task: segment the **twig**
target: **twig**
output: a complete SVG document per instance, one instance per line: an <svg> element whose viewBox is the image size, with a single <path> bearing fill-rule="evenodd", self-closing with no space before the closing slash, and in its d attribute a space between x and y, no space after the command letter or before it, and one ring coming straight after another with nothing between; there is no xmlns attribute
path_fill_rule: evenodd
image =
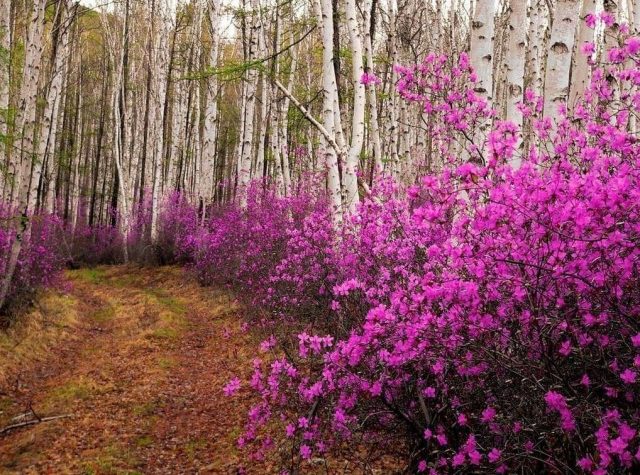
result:
<svg viewBox="0 0 640 475"><path fill-rule="evenodd" d="M72 414L64 414L60 415L34 419L10 425L0 429L0 435L4 435L12 430L36 424L43 422L47 422L60 419L72 417Z"/></svg>

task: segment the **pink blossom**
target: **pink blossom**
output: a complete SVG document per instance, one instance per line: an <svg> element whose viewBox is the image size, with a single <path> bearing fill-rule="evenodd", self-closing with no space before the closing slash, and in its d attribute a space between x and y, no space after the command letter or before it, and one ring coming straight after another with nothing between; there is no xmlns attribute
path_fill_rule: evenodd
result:
<svg viewBox="0 0 640 475"><path fill-rule="evenodd" d="M632 384L636 382L637 378L637 373L634 371L630 369L626 369L620 374L620 378L627 384Z"/></svg>
<svg viewBox="0 0 640 475"><path fill-rule="evenodd" d="M227 396L231 396L237 392L240 388L241 386L241 382L239 378L235 377L229 381L225 386L223 389L224 394Z"/></svg>

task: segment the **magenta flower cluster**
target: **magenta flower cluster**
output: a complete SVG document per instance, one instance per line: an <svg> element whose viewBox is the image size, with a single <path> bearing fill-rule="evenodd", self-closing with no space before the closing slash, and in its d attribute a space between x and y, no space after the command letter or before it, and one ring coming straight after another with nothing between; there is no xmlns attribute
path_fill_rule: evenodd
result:
<svg viewBox="0 0 640 475"><path fill-rule="evenodd" d="M0 326L10 323L7 318L26 306L31 302L38 288L50 285L54 282L65 262L62 250L64 244L62 220L54 216L46 215L35 215L28 218L32 220L31 232L27 235L22 237L23 244L18 259L14 276L11 282L5 304L0 311ZM17 211L11 209L7 206L0 205L0 276L5 277L12 245L16 234L11 230L19 216Z"/></svg>
<svg viewBox="0 0 640 475"><path fill-rule="evenodd" d="M382 178L342 230L335 230L322 197L277 198L256 187L247 210L223 209L193 238L193 268L203 283L226 283L251 305L250 317L270 330L270 337L260 346L267 355L253 361L253 375L248 384L261 396L249 413L246 431L238 442L258 459L274 446L273 430L279 428L294 450L289 469L346 442L403 451L412 472L443 473L464 471L510 473L616 473L640 468L640 411L638 401L640 362L640 149L635 118L640 111L640 70L636 38L627 37L610 65L595 70L584 99L555 123L541 116L541 99L528 91L520 107L534 134L521 149L522 130L513 123L496 121L494 111L473 91L474 75L465 56L455 59L433 55L414 68L399 68L401 95L430 113L435 151L446 160L444 170L405 190ZM513 158L519 158L523 165L512 167ZM235 392L235 381L224 392Z"/></svg>

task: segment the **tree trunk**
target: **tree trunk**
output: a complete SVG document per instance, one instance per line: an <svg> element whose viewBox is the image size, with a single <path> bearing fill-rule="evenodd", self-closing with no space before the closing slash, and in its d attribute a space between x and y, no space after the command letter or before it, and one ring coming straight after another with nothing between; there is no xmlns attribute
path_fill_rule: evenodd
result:
<svg viewBox="0 0 640 475"><path fill-rule="evenodd" d="M558 116L558 107L562 104L566 104L569 92L571 61L575 40L576 29L578 25L578 15L580 3L578 0L559 0L556 4L553 14L553 21L551 29L550 47L548 54L544 92L544 116L556 120Z"/></svg>
<svg viewBox="0 0 640 475"><path fill-rule="evenodd" d="M13 165L15 170L19 166L20 173L15 177L17 182L15 199L11 204L16 206L17 210L20 214L18 222L14 226L15 233L3 277L0 286L0 309L4 306L13 277L23 242L29 239L32 223L30 218L35 205L36 191L42 171L42 161L35 154L34 139L36 115L36 101L40 76L43 45L44 15L46 0L34 0L27 37L25 61L22 80L16 130L21 131L21 141L19 161Z"/></svg>
<svg viewBox="0 0 640 475"><path fill-rule="evenodd" d="M203 202L203 210L202 219L205 219L207 206L211 204L214 198L216 158L216 149L218 129L218 82L216 74L211 74L206 79L206 92L203 137L202 159L203 165L203 177L204 185L202 198ZM220 19L221 15L220 0L207 0L209 25L209 35L211 39L211 48L209 56L208 67L213 71L218 65L218 61L220 37ZM207 183L210 179L214 183Z"/></svg>
<svg viewBox="0 0 640 475"><path fill-rule="evenodd" d="M352 79L354 91L350 146L343 175L343 183L345 191L345 211L355 213L359 200L357 175L358 171L358 164L364 141L366 92L362 79L364 73L363 58L363 51L361 30L357 15L355 0L346 0L346 12L352 55Z"/></svg>
<svg viewBox="0 0 640 475"><path fill-rule="evenodd" d="M251 0L251 23L248 40L249 42L247 60L249 64L245 75L246 79L244 93L245 98L243 110L244 124L241 137L241 153L239 158L238 177L238 202L241 208L246 208L248 197L248 190L251 173L252 158L254 135L254 123L258 74L254 63L258 58L259 41L261 34L261 23L258 0Z"/></svg>

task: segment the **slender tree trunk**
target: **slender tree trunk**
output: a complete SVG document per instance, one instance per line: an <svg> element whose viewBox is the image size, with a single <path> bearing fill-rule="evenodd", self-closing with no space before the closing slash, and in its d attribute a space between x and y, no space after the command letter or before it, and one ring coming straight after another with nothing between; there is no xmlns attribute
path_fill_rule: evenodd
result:
<svg viewBox="0 0 640 475"><path fill-rule="evenodd" d="M333 8L331 0L319 0L320 12L319 22L322 26L323 61L322 66L322 82L324 94L323 105L323 126L332 137L336 137L335 109L336 103L335 96L337 92L335 71L333 59L333 45L334 25ZM340 180L338 166L338 152L325 138L323 145L329 198L333 213L334 223L339 224L342 220L342 204Z"/></svg>
<svg viewBox="0 0 640 475"><path fill-rule="evenodd" d="M351 132L351 141L343 176L344 180L346 212L352 213L356 210L359 200L357 175L358 171L358 164L364 141L366 92L362 79L364 73L362 37L360 25L358 20L355 0L346 0L346 13L352 53L352 78L354 93Z"/></svg>
<svg viewBox="0 0 640 475"><path fill-rule="evenodd" d="M571 66L571 59L574 48L576 29L578 25L579 0L565 0L557 2L553 14L553 21L551 29L550 46L548 53L544 93L544 116L554 119L558 118L558 107L562 104L566 104L569 93Z"/></svg>
<svg viewBox="0 0 640 475"><path fill-rule="evenodd" d="M54 152L57 136L59 112L63 94L65 94L64 87L66 83L66 73L69 51L69 22L71 12L66 1L62 0L58 5L60 15L57 24L58 31L56 35L58 39L58 43L55 48L55 57L52 67L50 85L47 92L45 106L40 126L37 155L48 163L45 200L48 212L53 212L55 199L55 188L53 180L56 175L56 158Z"/></svg>
<svg viewBox="0 0 640 475"><path fill-rule="evenodd" d="M29 239L32 224L30 216L34 209L36 197L36 191L42 171L42 160L35 155L34 139L36 115L36 101L40 76L43 45L44 15L46 0L34 0L27 38L25 59L17 120L17 130L21 131L21 150L19 156L20 160L14 165L21 168L17 178L17 191L16 198L13 202L21 216L14 227L15 233L3 277L0 283L0 309L4 306L14 274L23 242Z"/></svg>
<svg viewBox="0 0 640 475"><path fill-rule="evenodd" d="M163 129L166 97L167 93L167 78L169 66L169 58L167 40L171 30L171 12L169 0L159 0L160 5L158 9L159 24L156 29L154 37L155 52L153 70L154 74L153 101L156 112L153 127L154 134L152 143L153 149L153 185L151 209L151 239L153 243L157 243L158 233L159 203L162 184L163 153L164 139Z"/></svg>
<svg viewBox="0 0 640 475"><path fill-rule="evenodd" d="M205 219L207 206L211 204L214 198L216 158L216 148L218 129L218 82L216 74L210 74L206 80L206 91L202 154L204 187L203 192L203 208L202 219ZM207 10L209 22L209 35L211 39L211 49L209 55L208 65L211 70L215 69L218 65L220 34L220 19L221 13L220 0L207 0ZM212 179L212 183L207 182Z"/></svg>
<svg viewBox="0 0 640 475"><path fill-rule="evenodd" d="M496 8L496 4L495 0L477 0L473 17L472 26L470 60L477 76L476 92L487 99L487 101L491 104L493 96L493 74L494 48L494 35Z"/></svg>
<svg viewBox="0 0 640 475"><path fill-rule="evenodd" d="M10 67L9 56L11 48L11 0L0 0L0 105L0 198L4 198L5 180L9 156L5 147L6 140L6 136L8 132L7 121L9 110L9 95Z"/></svg>
<svg viewBox="0 0 640 475"><path fill-rule="evenodd" d="M246 99L243 106L244 123L241 140L241 152L238 171L238 201L241 208L246 208L248 196L248 188L251 175L251 171L254 131L254 120L255 112L258 75L256 68L252 63L258 59L259 40L261 33L261 23L259 11L259 4L258 0L251 0L251 14L252 18L248 41L249 39L248 59L249 65L246 74L246 81L244 94Z"/></svg>
<svg viewBox="0 0 640 475"><path fill-rule="evenodd" d="M370 133L371 140L373 143L373 163L374 174L383 170L382 156L382 144L380 134L380 128L378 120L378 101L375 83L370 83L367 87L367 95L369 107ZM365 54L367 63L366 68L368 73L375 74L373 56L373 44L375 17L375 1L366 0L364 7Z"/></svg>
<svg viewBox="0 0 640 475"><path fill-rule="evenodd" d="M589 61L594 58L583 53L582 49L585 44L594 42L595 38L595 30L586 25L584 19L587 15L596 11L596 0L583 0L579 23L577 27L577 37L573 53L573 62L572 66L568 106L572 111L579 99L584 93L589 81L591 67Z"/></svg>

